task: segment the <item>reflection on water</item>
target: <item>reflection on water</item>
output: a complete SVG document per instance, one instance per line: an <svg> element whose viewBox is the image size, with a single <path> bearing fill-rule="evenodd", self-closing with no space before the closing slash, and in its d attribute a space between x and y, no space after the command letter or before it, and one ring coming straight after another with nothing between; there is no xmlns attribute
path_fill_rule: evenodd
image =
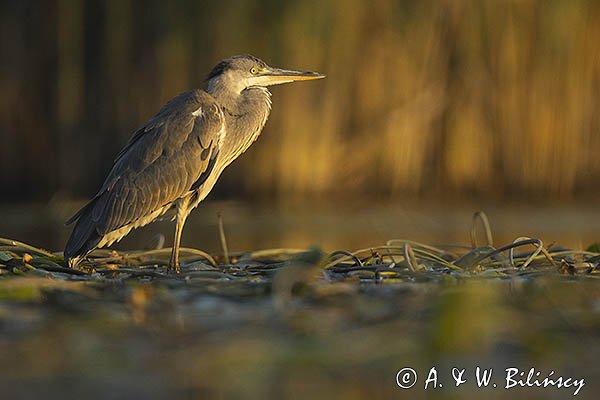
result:
<svg viewBox="0 0 600 400"><path fill-rule="evenodd" d="M241 251L281 247L304 248L317 245L325 250L340 249L354 249L381 244L390 239L401 238L432 244L468 244L472 213L482 208L488 214L497 244L505 244L520 236L538 237L548 244L554 243L573 248L581 248L600 240L600 208L593 204L558 206L496 205L422 204L359 204L341 207L335 204L318 205L313 202L291 204L253 204L234 202L209 202L204 203L190 215L184 231L183 245L203 249L211 253L220 252L216 214L220 211L224 218L230 250ZM61 250L72 227L64 227L64 222L78 207L71 203L48 205L13 205L0 207L0 236L21 240L56 251ZM173 226L169 221L161 221L135 231L114 247L118 249L144 248L152 245L157 234L165 234L167 246L172 242Z"/></svg>

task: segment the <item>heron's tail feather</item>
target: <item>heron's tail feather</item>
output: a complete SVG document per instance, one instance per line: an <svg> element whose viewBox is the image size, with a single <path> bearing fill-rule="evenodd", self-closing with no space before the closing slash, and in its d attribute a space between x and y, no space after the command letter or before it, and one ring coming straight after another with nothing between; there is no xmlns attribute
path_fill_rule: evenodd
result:
<svg viewBox="0 0 600 400"><path fill-rule="evenodd" d="M97 229L97 224L93 217L94 203L96 202L92 202L83 208L68 221L71 223L77 221L65 247L64 254L64 259L69 261L69 266L73 267L77 265L81 259L95 249L101 240L102 236Z"/></svg>

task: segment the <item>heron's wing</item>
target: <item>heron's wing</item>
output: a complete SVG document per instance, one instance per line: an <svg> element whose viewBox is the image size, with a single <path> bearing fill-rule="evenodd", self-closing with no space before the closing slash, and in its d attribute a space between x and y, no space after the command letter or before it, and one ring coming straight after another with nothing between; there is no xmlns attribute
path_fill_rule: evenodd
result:
<svg viewBox="0 0 600 400"><path fill-rule="evenodd" d="M158 113L154 116L133 134L127 143L117 155L115 159L116 164L140 138L144 136L149 132L155 131L163 126L167 120L169 115L172 114L173 110L181 106L182 98L186 98L193 92L186 92L172 99L165 104Z"/></svg>
<svg viewBox="0 0 600 400"><path fill-rule="evenodd" d="M78 221L67 245L66 254L70 250L76 253L94 235L101 237L106 234L147 216L185 195L202 176L208 174L214 165L224 132L224 120L222 112L213 98L203 91L194 91L185 93L170 101L143 127L138 130L118 156L112 169L97 195L68 222Z"/></svg>

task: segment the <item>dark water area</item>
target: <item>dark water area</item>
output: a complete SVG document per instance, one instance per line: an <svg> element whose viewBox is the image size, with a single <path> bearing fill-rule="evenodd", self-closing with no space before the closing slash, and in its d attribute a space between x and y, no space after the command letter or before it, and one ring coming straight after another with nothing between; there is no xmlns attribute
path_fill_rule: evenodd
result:
<svg viewBox="0 0 600 400"><path fill-rule="evenodd" d="M470 231L473 213L482 209L488 215L496 244L507 244L522 235L541 239L545 245L555 244L575 249L584 249L592 243L600 241L600 207L593 203L552 205L503 204L411 203L386 203L343 205L310 201L291 203L248 203L228 201L207 201L193 211L186 224L181 245L202 249L212 254L221 252L217 219L218 212L224 217L227 240L231 251L247 251L272 248L306 248L315 246L327 251L342 249L350 250L383 244L389 239L407 239L429 244L470 244ZM0 236L22 241L54 251L61 251L72 227L64 227L64 222L82 204L67 202L46 204L16 205L4 205L0 207ZM156 235L165 235L165 246L171 246L174 224L169 221L158 221L131 233L113 248L121 250L150 248L157 243Z"/></svg>

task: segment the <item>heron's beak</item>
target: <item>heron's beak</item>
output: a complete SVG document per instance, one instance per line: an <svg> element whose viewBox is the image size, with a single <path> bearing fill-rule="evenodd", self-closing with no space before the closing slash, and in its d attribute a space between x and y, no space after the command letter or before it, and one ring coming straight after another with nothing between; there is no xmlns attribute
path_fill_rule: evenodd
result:
<svg viewBox="0 0 600 400"><path fill-rule="evenodd" d="M258 76L255 78L261 86L269 86L297 81L321 79L327 76L325 75L314 72L310 72L289 70L268 67Z"/></svg>

